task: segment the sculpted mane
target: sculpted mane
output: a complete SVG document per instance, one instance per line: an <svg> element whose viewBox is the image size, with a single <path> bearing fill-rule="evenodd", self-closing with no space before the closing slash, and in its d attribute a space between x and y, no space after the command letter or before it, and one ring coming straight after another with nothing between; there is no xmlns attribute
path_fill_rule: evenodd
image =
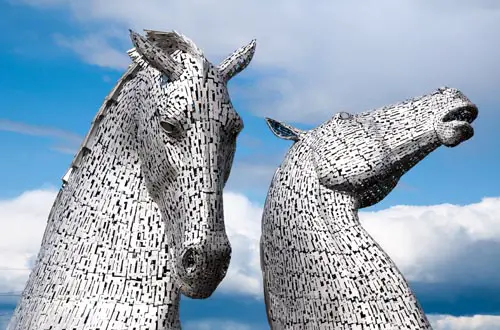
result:
<svg viewBox="0 0 500 330"><path fill-rule="evenodd" d="M105 97L103 102L97 113L92 121L90 128L83 140L78 150L73 159L69 168L66 173L62 178L63 184L66 184L72 172L81 165L81 162L84 156L92 150L92 144L96 133L102 120L111 106L117 103L117 98L128 81L134 77L141 67L137 62L130 64L127 70L118 81L115 86L107 96Z"/></svg>

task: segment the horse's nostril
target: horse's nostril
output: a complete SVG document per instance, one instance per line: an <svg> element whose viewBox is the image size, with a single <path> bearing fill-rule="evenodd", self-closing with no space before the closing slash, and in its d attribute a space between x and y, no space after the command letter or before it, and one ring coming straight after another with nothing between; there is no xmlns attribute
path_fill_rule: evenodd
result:
<svg viewBox="0 0 500 330"><path fill-rule="evenodd" d="M182 265L185 270L189 272L189 271L193 271L196 265L197 257L198 257L198 253L195 249L191 248L190 248L185 251L185 252L182 258Z"/></svg>

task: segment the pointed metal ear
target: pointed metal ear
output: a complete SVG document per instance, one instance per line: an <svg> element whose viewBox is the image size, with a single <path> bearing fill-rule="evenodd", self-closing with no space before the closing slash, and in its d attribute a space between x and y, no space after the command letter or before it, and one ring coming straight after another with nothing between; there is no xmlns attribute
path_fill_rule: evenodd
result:
<svg viewBox="0 0 500 330"><path fill-rule="evenodd" d="M300 135L304 132L301 130L291 126L266 117L266 121L270 129L273 133L273 134L282 139L297 141L300 139Z"/></svg>
<svg viewBox="0 0 500 330"><path fill-rule="evenodd" d="M165 52L148 41L146 38L131 30L129 30L131 40L136 50L150 65L154 67L168 76L171 81L179 79L182 74L184 68L181 64L173 60L170 55Z"/></svg>
<svg viewBox="0 0 500 330"><path fill-rule="evenodd" d="M227 81L246 68L252 59L255 52L256 46L256 41L254 38L249 44L238 49L221 62L218 66L219 71L226 81Z"/></svg>

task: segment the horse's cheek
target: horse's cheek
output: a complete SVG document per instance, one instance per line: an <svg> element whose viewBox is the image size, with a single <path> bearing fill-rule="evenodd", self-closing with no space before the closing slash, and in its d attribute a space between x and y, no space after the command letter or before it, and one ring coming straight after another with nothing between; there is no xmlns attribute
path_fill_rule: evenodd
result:
<svg viewBox="0 0 500 330"><path fill-rule="evenodd" d="M392 161L390 153L384 146L374 141L370 144L367 143L363 145L364 147L360 149L360 154L362 159L364 163L362 167L363 171L358 174L365 177L362 179L368 179L372 177L382 176L386 176L388 170L388 166Z"/></svg>
<svg viewBox="0 0 500 330"><path fill-rule="evenodd" d="M314 152L313 157L313 162L316 174L321 185L326 187L332 189L337 186L342 185L345 180L341 174L336 168L335 164L333 162L333 158L318 152Z"/></svg>
<svg viewBox="0 0 500 330"><path fill-rule="evenodd" d="M175 147L167 143L162 136L162 134L152 135L154 134L143 134L143 132L139 132L139 140L141 141L139 149L139 154L141 163L142 173L150 186L156 189L161 189L168 185L172 184L180 170L180 165L181 161L179 157L179 153L175 151Z"/></svg>

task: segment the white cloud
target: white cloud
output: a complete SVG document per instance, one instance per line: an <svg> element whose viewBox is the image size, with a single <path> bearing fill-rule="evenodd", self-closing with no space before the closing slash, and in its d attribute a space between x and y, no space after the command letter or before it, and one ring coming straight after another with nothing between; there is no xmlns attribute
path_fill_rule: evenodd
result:
<svg viewBox="0 0 500 330"><path fill-rule="evenodd" d="M428 206L398 206L376 212L360 212L360 218L364 226L389 254L410 281L441 283L497 285L500 255L500 198L485 198L481 202L463 206L447 204ZM261 279L258 250L260 231L261 208L252 204L242 195L227 193L226 198L226 219L228 234L235 249L228 278L220 286L228 291L249 292L256 296L261 295ZM237 235L234 228L245 228ZM259 286L254 285L258 280Z"/></svg>
<svg viewBox="0 0 500 330"><path fill-rule="evenodd" d="M481 202L463 206L446 204L430 206L398 206L375 212L361 212L360 217L365 227L392 257L409 280L447 283L469 283L497 285L499 253L491 253L491 248L500 251L500 198L485 198ZM21 292L29 273L27 269L36 256L49 212L56 194L55 189L43 189L26 192L13 199L0 201L0 270L0 292ZM262 206L251 203L244 195L232 192L225 192L226 227L233 249L233 255L229 271L220 288L222 292L251 296L258 299L262 298L259 258L260 223ZM436 330L500 330L500 316L480 315L468 317L457 317L446 315L429 315ZM252 329L256 327L227 320L203 320L186 322L186 329L196 330L225 329L239 330ZM479 249L486 244L489 249Z"/></svg>
<svg viewBox="0 0 500 330"><path fill-rule="evenodd" d="M498 286L498 277L500 254L500 198L484 198L481 202L462 206L447 204L428 206L397 206L377 212L360 212L360 218L364 226L389 254L410 281L471 284L475 283Z"/></svg>
<svg viewBox="0 0 500 330"><path fill-rule="evenodd" d="M455 284L477 284L498 287L497 278L500 256L500 198L485 198L481 202L463 206L446 204L430 206L397 206L377 212L360 212L360 218L364 226L389 254L410 281ZM18 269L9 271L0 271L0 292L13 291L20 292L29 273L25 270L36 256L45 227L47 217L56 194L53 189L29 191L14 199L0 201L0 225L3 229L0 233L0 268ZM228 273L220 288L222 292L249 295L260 299L262 293L262 284L259 257L259 245L262 207L251 202L242 194L227 191L224 195L225 201L226 227L233 249L233 256Z"/></svg>
<svg viewBox="0 0 500 330"><path fill-rule="evenodd" d="M500 330L500 316L488 315L461 316L439 315L430 315L429 318L435 330Z"/></svg>
<svg viewBox="0 0 500 330"><path fill-rule="evenodd" d="M442 315L428 315L434 330L500 330L500 316L488 315L460 316ZM197 321L188 321L185 325L186 330L247 330L267 329L267 327L260 327L253 325L240 323L236 321L224 320L201 320Z"/></svg>
<svg viewBox="0 0 500 330"><path fill-rule="evenodd" d="M125 53L114 48L106 37L94 34L88 35L83 38L66 37L57 33L54 37L57 44L73 51L77 54L87 63L115 69L122 69L127 67L131 62L129 57Z"/></svg>
<svg viewBox="0 0 500 330"><path fill-rule="evenodd" d="M29 273L29 268L40 247L41 239L43 235L48 215L56 195L56 191L52 189L36 190L26 192L13 199L0 201L0 242L0 293L13 292L22 292Z"/></svg>
<svg viewBox="0 0 500 330"><path fill-rule="evenodd" d="M224 203L226 230L230 240L233 252L229 269L227 274L220 287L221 291L233 293L248 294L258 297L261 297L262 283L260 265L260 253L259 246L262 209L261 207L250 202L244 195L227 191L224 195Z"/></svg>
<svg viewBox="0 0 500 330"><path fill-rule="evenodd" d="M434 329L435 330L500 330L500 316L490 315L459 316L443 315L427 315ZM205 319L201 320L192 320L186 321L183 325L183 329L188 330L260 330L268 329L268 326L259 326L242 323L234 320ZM11 312L0 312L0 330L5 330L9 321L11 316Z"/></svg>
<svg viewBox="0 0 500 330"><path fill-rule="evenodd" d="M381 245L394 260L408 280L421 282L492 285L497 286L500 255L500 198L485 198L481 202L463 206L447 204L428 206L397 206L377 212L360 212L360 219L365 228ZM258 249L260 230L261 208L252 204L242 195L227 193L225 202L227 231L235 248L228 277L221 286L222 290L250 293L257 297L261 295L261 279Z"/></svg>
<svg viewBox="0 0 500 330"><path fill-rule="evenodd" d="M0 253L0 293L13 292L21 292L29 274L29 269L38 252L50 210L57 193L54 189L28 191L13 199L0 201ZM226 225L228 234L231 240L234 256L226 278L221 286L222 290L236 293L257 295L260 291L261 286L258 243L260 236L260 220L262 209L248 201L243 195L227 192L225 198Z"/></svg>
<svg viewBox="0 0 500 330"><path fill-rule="evenodd" d="M68 37L62 43L75 50L85 61L99 65L123 68L126 64L124 51L130 47L127 28L175 29L187 35L206 51L210 58L220 60L224 55L255 37L259 40L252 69L262 74L253 84L247 84L242 92L250 99L253 112L287 120L316 122L330 117L332 113L340 110L357 111L425 93L442 85L449 85L460 88L475 101L500 100L496 90L500 82L500 48L497 41L500 37L500 4L493 0L465 1L442 0L438 1L406 1L388 0L355 2L344 0L335 2L324 0L309 2L293 0L264 1L221 0L215 5L197 0L176 1L164 0L135 1L131 0L11 0L15 2L46 8L66 8L83 27L84 35L78 38ZM118 47L112 47L109 41L118 37L121 41ZM109 30L117 32L110 35Z"/></svg>
<svg viewBox="0 0 500 330"><path fill-rule="evenodd" d="M428 315L434 330L500 330L500 316L486 315L462 316L440 315ZM267 329L267 327L257 327L254 325L245 324L234 321L226 320L201 320L197 321L188 321L184 327L188 330L247 330Z"/></svg>

